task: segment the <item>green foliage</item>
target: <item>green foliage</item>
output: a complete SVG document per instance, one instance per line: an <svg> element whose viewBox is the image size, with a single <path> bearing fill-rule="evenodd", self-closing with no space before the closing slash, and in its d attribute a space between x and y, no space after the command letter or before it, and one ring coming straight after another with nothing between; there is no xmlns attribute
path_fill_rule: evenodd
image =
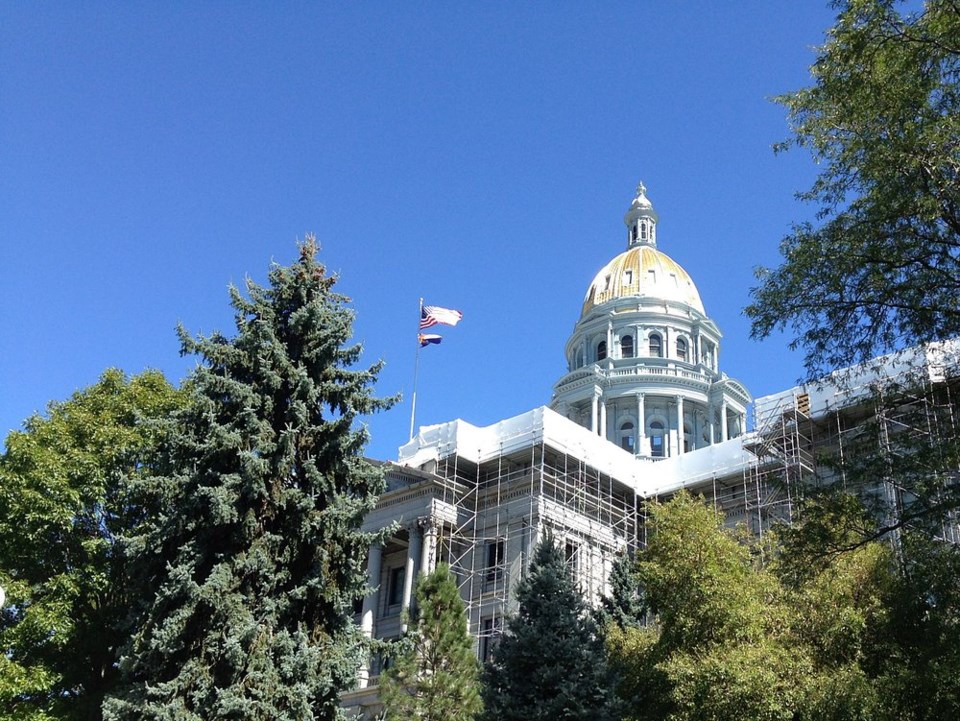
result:
<svg viewBox="0 0 960 721"><path fill-rule="evenodd" d="M783 584L792 610L792 635L795 647L803 649L814 665L805 685L804 719L884 719L876 676L877 664L886 664L884 644L889 614L889 594L896 581L895 560L888 544L863 540L872 526L870 515L852 495L831 495L803 503L797 510L796 523L779 531L778 556L772 568Z"/></svg>
<svg viewBox="0 0 960 721"><path fill-rule="evenodd" d="M170 386L159 372L149 371L129 379L119 370L107 370L96 384L73 395L69 401L50 404L46 416L34 416L26 422L24 431L11 433L0 461L0 582L7 590L7 605L0 613L0 719L97 719L102 697L116 685L118 650L129 632L127 610L137 597L121 547L122 538L138 529L153 511L151 500L139 492L136 478L156 469L155 450L167 432L163 420L184 403L184 394Z"/></svg>
<svg viewBox="0 0 960 721"><path fill-rule="evenodd" d="M809 149L821 170L815 184L802 198L818 206L818 221L797 226L781 245L782 265L771 271L762 270L748 310L755 338L790 328L796 346L804 348L808 373L815 378L831 368L868 361L877 354L960 334L960 8L950 0L930 0L911 14L895 0L846 0L838 3L839 16L812 69L815 85L779 99L789 110L795 138L788 144ZM827 494L805 510L802 526L784 534L781 573L794 598L808 616L805 638L819 667L834 680L809 693L827 710L836 697L858 699L862 718L954 718L960 714L957 654L956 548L936 541L955 521L960 495L955 479L960 462L960 444L944 430L956 427L952 414L930 409L954 407L950 398L930 398L918 417L909 403L914 378L876 388L869 420L858 425L857 439L842 456L822 463L828 481L839 479L866 502L866 509L853 510L851 499ZM897 559L876 547L876 539L888 540L897 546Z"/></svg>
<svg viewBox="0 0 960 721"><path fill-rule="evenodd" d="M888 718L925 720L930 719L952 719L960 716L960 549L915 532L905 532L901 538L903 566L885 597L887 622L882 629L871 671L877 675L878 693L884 708L889 710Z"/></svg>
<svg viewBox="0 0 960 721"><path fill-rule="evenodd" d="M609 579L610 595L602 597L595 615L601 629L607 629L612 623L621 628L640 626L645 618L647 609L634 574L635 563L632 555L625 552L618 556L612 565Z"/></svg>
<svg viewBox="0 0 960 721"><path fill-rule="evenodd" d="M724 528L722 515L682 492L669 503L650 506L650 543L637 557L636 576L656 621L653 627L621 629L607 638L607 648L621 678L620 691L627 705L628 719L792 719L801 697L801 680L810 668L806 655L791 645L789 609L776 578L761 566L744 539Z"/></svg>
<svg viewBox="0 0 960 721"><path fill-rule="evenodd" d="M802 505L798 522L783 531L777 570L790 592L796 615L794 637L809 650L817 668L809 691L810 718L931 719L956 718L960 713L960 555L956 546L931 539L927 533L912 529L901 530L894 545L889 537L874 541L868 527L864 537L864 521L870 515L853 497L830 493ZM847 703L848 715L837 715L836 709Z"/></svg>
<svg viewBox="0 0 960 721"><path fill-rule="evenodd" d="M468 634L466 610L449 567L441 563L435 571L419 579L416 591L416 608L411 620L413 627L409 634L404 651L380 680L381 697L388 721L405 721L414 718L424 721L472 721L482 709L479 687L479 667L474 650L474 639Z"/></svg>
<svg viewBox="0 0 960 721"><path fill-rule="evenodd" d="M605 637L610 659L620 678L619 690L631 719L792 719L798 721L850 720L873 721L952 719L960 715L960 555L957 548L905 530L898 555L889 543L861 535L870 525L870 514L851 496L832 495L802 504L795 523L766 538L763 555L754 552L755 542L723 527L720 515L682 492L668 504L651 507L651 542L638 556L636 576L657 619L651 626L637 628L612 626Z"/></svg>
<svg viewBox="0 0 960 721"><path fill-rule="evenodd" d="M960 112L960 10L952 0L929 0L918 15L899 13L895 0L845 0L811 71L815 85L778 98L788 109L795 138L787 145L809 148L820 169L819 178L801 198L818 206L818 224L802 223L781 243L782 264L773 271L760 269L752 303L746 310L753 323L753 335L761 339L777 329L792 328L795 346L805 348L807 369L813 378L827 370L865 361L883 352L960 334Z"/></svg>
<svg viewBox="0 0 960 721"><path fill-rule="evenodd" d="M486 718L491 721L604 720L614 716L613 684L596 626L572 580L571 571L552 537L547 536L538 545L528 573L517 587L518 615L510 620L492 661L485 670L484 700Z"/></svg>
<svg viewBox="0 0 960 721"><path fill-rule="evenodd" d="M271 269L267 288L247 281L248 299L231 287L237 334L231 340L219 334L194 339L180 329L183 352L197 354L202 361L192 375L193 403L179 415L169 448L170 474L151 479L153 493L164 500L155 527L130 543L140 577L156 594L145 599L142 615L123 662L125 687L104 704L107 719L332 719L339 716L338 694L354 683L363 647L362 634L352 622L352 604L365 593L364 557L370 542L383 539L358 531L383 486L382 474L361 456L367 431L356 423L358 415L388 407L393 401L374 398L371 389L381 365L354 371L362 349L349 344L353 317L344 297L332 291L336 280L316 261L317 243L308 237L295 264Z"/></svg>

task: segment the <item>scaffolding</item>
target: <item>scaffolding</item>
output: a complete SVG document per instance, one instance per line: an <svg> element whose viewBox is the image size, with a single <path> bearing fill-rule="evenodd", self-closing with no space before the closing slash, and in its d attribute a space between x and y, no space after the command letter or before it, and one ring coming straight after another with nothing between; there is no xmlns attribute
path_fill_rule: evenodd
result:
<svg viewBox="0 0 960 721"><path fill-rule="evenodd" d="M540 538L549 532L562 548L584 595L596 602L604 593L612 562L618 553L635 550L638 536L637 494L630 488L592 465L587 458L551 444L541 430L529 437L529 429L521 431L528 436L522 443L512 443L511 436L500 437L496 454L487 458L468 458L457 447L441 447L435 473L443 500L458 509L457 522L443 525L439 537L439 558L448 563L457 578L467 609L471 634L478 638L478 656L485 657L501 631L505 618L515 611L514 591Z"/></svg>
<svg viewBox="0 0 960 721"><path fill-rule="evenodd" d="M612 564L619 553L635 550L646 541L645 502L668 498L682 488L705 497L732 525L743 524L761 538L774 524L793 521L797 501L816 486L838 485L873 502L887 514L877 517L891 529L920 522L924 503L937 509L935 536L951 542L960 540L956 504L960 496L960 374L957 364L930 364L927 348L915 374L891 364L869 373L857 371L755 401L753 430L745 436L664 461L645 462L549 410L542 408L482 429L457 421L424 429L403 457L419 480L405 488L428 486L436 506L447 510L439 529L436 558L448 562L458 581L479 656L484 658L515 605L515 589L541 536L549 532L564 551L585 597L595 603L605 594Z"/></svg>
<svg viewBox="0 0 960 721"><path fill-rule="evenodd" d="M960 494L960 394L960 367L946 355L935 354L929 347L916 352L922 362L877 362L868 368L857 368L821 382L755 401L755 426L744 445L757 457L745 470L740 488L729 478L714 490L714 501L732 521L744 522L759 536L774 523L793 520L795 502L809 489L835 485L860 496L875 513L881 527L889 529L891 541L896 544L898 530L933 520L938 527L925 529L935 537L954 543L960 540L956 507Z"/></svg>

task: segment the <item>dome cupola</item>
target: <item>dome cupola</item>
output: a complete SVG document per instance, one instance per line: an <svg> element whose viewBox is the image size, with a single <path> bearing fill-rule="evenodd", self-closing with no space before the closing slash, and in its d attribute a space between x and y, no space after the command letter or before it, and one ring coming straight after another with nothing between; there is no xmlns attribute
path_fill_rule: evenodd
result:
<svg viewBox="0 0 960 721"><path fill-rule="evenodd" d="M640 244L656 247L656 227L658 216L649 200L645 194L646 188L641 180L637 187L636 195L624 217L624 221L628 231L628 249Z"/></svg>

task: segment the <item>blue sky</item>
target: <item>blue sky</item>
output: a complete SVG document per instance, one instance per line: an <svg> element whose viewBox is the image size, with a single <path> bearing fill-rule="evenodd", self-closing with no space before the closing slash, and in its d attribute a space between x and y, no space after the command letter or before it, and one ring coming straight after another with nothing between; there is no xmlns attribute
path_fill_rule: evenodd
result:
<svg viewBox="0 0 960 721"><path fill-rule="evenodd" d="M817 169L802 151L774 156L770 145L789 136L784 110L769 98L810 84L808 68L834 16L825 1L643 2L57 3L0 3L0 436L30 415L94 382L111 365L133 373L156 367L178 382L196 362L179 357L174 328L178 321L194 332L232 329L226 284L265 279L269 263L294 261L297 239L315 232L327 267L341 273L340 289L353 298L366 361L386 360L378 390L406 395L397 409L369 419L372 457L393 458L408 434L418 300L463 310L465 320L421 356L417 425L461 418L484 425L549 402L552 384L564 373L563 345L576 320L584 292L598 269L625 247L622 217L641 178L660 216L658 246L687 269L724 335L720 366L759 396L789 387L802 373L801 359L779 338L756 344L743 315L755 266L776 264L778 243L792 223L812 216L793 194L808 187Z"/></svg>

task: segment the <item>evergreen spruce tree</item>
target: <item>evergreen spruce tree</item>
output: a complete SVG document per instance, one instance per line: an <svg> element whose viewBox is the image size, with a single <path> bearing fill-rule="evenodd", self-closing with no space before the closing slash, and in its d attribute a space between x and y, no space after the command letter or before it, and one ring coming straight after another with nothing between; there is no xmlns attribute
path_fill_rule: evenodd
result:
<svg viewBox="0 0 960 721"><path fill-rule="evenodd" d="M166 501L155 531L130 543L143 582L156 593L146 603L139 627L122 662L126 686L104 704L106 719L333 719L339 715L338 694L354 682L364 645L352 620L351 605L365 593L364 557L374 537L358 530L383 486L382 474L361 456L367 433L355 424L358 415L388 407L393 401L374 398L371 389L381 365L354 371L362 349L349 344L353 314L333 288L336 280L316 261L317 244L311 236L300 247L300 260L290 267L272 267L267 288L247 281L248 299L231 286L237 336L190 337L181 327L182 352L197 354L202 361L191 376L195 404L181 414L170 450L171 476L155 479L155 492Z"/></svg>
<svg viewBox="0 0 960 721"><path fill-rule="evenodd" d="M482 708L479 687L479 667L474 650L474 641L468 632L466 610L455 581L446 564L440 564L435 571L419 580L416 592L416 609L411 620L413 628L407 639L408 643L394 665L381 677L381 695L388 721L406 721L413 718L423 721L472 721Z"/></svg>
<svg viewBox="0 0 960 721"><path fill-rule="evenodd" d="M631 554L625 552L618 556L612 565L609 581L611 594L602 598L595 615L601 628L605 628L611 623L621 628L636 627L641 626L646 613L646 609L635 571L636 558Z"/></svg>
<svg viewBox="0 0 960 721"><path fill-rule="evenodd" d="M519 583L517 591L519 614L510 620L492 661L486 669L484 690L485 718L489 721L606 721L614 716L613 683L607 667L603 645L598 637L596 625L572 579L570 569L552 537L547 536L538 545L527 576Z"/></svg>

